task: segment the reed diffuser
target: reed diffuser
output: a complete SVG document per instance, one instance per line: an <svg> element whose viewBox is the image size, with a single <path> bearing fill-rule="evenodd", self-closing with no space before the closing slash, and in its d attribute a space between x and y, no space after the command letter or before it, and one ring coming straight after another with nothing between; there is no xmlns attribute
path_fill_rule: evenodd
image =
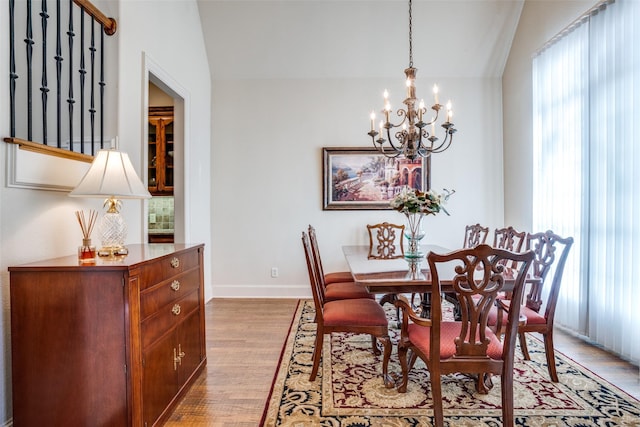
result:
<svg viewBox="0 0 640 427"><path fill-rule="evenodd" d="M85 215L84 211L76 211L76 216L82 232L83 237L82 242L82 246L78 246L78 261L83 264L95 263L96 255L96 247L91 245L91 236L97 217L97 211L90 209L88 219Z"/></svg>

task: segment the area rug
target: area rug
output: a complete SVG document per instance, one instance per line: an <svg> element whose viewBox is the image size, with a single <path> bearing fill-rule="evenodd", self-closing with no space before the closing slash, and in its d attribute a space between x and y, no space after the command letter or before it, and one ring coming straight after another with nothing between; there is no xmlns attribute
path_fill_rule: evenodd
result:
<svg viewBox="0 0 640 427"><path fill-rule="evenodd" d="M265 409L261 426L326 426L355 427L378 426L382 427L431 426L433 413L429 388L429 373L420 360L411 371L407 394L384 388L381 376L381 357L373 356L370 338L364 335L334 334L325 337L321 368L315 381L310 383L311 359L315 334L314 309L312 301L301 301L297 309ZM514 380L514 400L516 424L526 426L640 426L640 402L568 358L557 353L557 366L560 382L555 384L549 380L542 343L533 337L527 340L532 361L524 361L517 350ZM476 393L473 380L462 375L443 377L443 402L446 426L502 426L499 378L494 379L495 387L486 395ZM393 308L387 305L392 340L396 343L399 334ZM395 347L389 367L390 372L401 373Z"/></svg>

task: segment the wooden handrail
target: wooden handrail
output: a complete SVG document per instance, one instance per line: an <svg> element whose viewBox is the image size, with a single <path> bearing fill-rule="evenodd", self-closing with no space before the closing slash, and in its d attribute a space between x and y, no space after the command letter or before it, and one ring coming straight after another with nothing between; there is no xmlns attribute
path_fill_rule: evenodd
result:
<svg viewBox="0 0 640 427"><path fill-rule="evenodd" d="M115 19L108 17L101 12L97 7L87 0L73 0L75 4L83 8L90 15L104 26L104 32L108 35L112 35L116 33L117 27L117 23Z"/></svg>
<svg viewBox="0 0 640 427"><path fill-rule="evenodd" d="M88 163L92 162L94 158L93 156L51 146L40 143L29 141L18 138L4 138L4 142L16 144L20 148L29 151L53 156L63 158L81 161Z"/></svg>

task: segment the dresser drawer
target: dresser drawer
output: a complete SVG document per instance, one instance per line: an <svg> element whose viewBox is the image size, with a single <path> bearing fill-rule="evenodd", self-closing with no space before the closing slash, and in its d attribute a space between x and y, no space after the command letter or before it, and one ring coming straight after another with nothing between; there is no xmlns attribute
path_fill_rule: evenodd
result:
<svg viewBox="0 0 640 427"><path fill-rule="evenodd" d="M198 288L200 284L200 268L193 268L193 269L146 289L142 291L140 299L141 309L141 319L145 319L166 305L180 299L187 294Z"/></svg>
<svg viewBox="0 0 640 427"><path fill-rule="evenodd" d="M199 265L199 251L194 249L189 251L177 253L160 258L150 263L144 265L141 270L140 277L141 280L140 285L141 290L151 287L166 279L172 278Z"/></svg>
<svg viewBox="0 0 640 427"><path fill-rule="evenodd" d="M178 300L163 307L142 322L142 347L145 348L154 342L177 325L190 313L199 308L199 292L196 290Z"/></svg>

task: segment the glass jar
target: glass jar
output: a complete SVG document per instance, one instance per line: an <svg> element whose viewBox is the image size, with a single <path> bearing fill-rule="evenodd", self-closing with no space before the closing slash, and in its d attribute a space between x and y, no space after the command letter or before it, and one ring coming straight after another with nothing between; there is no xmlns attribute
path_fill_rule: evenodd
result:
<svg viewBox="0 0 640 427"><path fill-rule="evenodd" d="M96 257L96 247L91 245L91 239L82 239L82 246L78 246L78 259L81 264L91 264L95 263Z"/></svg>

